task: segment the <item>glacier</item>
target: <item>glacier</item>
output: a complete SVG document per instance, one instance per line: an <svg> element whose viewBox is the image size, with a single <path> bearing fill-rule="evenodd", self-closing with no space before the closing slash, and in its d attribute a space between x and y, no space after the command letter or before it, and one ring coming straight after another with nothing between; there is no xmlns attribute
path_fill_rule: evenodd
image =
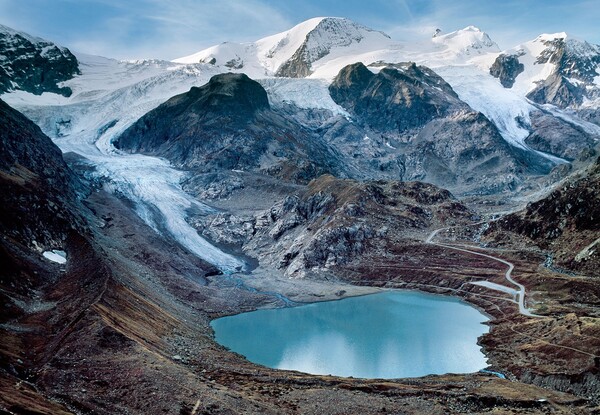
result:
<svg viewBox="0 0 600 415"><path fill-rule="evenodd" d="M49 93L38 96L20 91L5 94L2 98L36 122L64 152L74 152L86 158L95 168L94 175L107 179L107 188L133 201L139 216L156 231L177 241L199 257L229 273L247 269L244 262L210 244L187 222L188 212L213 213L213 209L185 193L179 184L187 175L160 158L121 152L111 142L143 115L173 96L205 83L214 75L225 72L243 72L260 82L267 92L270 102L278 105L290 103L302 108L318 108L349 118L345 110L333 102L328 92L328 85L342 67L359 61L368 65L379 62L392 63L411 61L431 68L449 83L462 100L491 120L509 144L530 151L524 141L528 134L529 113L537 107L525 97L538 81L553 71L553 64L536 65L536 57L543 51L544 43L553 35L543 35L508 52L518 53L526 68L512 89L506 89L489 72L489 68L501 51L488 35L474 26L418 42L403 42L345 19L315 18L302 23L290 30L250 43L224 43L174 61L149 60L123 61L75 53L80 63L81 75L63 83L74 91L71 98ZM313 72L306 78L283 78L274 76L275 72L302 49ZM560 116L598 133L599 127L566 115ZM555 163L564 163L563 159L540 153ZM332 24L340 33L331 33Z"/></svg>

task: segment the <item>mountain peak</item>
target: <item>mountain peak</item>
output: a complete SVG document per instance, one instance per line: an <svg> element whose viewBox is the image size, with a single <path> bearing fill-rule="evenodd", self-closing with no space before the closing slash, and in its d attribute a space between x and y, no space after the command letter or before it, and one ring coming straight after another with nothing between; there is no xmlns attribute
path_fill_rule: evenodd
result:
<svg viewBox="0 0 600 415"><path fill-rule="evenodd" d="M382 32L374 30L365 26L344 18L328 17L307 21L313 23L318 22L314 28L305 34L300 45L288 59L281 64L277 70L276 74L280 76L297 77L309 76L312 72L312 64L322 58L328 55L333 50L339 48L346 48L366 41L385 42L391 38L388 35ZM289 33L294 33L293 28ZM294 36L295 40L300 37Z"/></svg>
<svg viewBox="0 0 600 415"><path fill-rule="evenodd" d="M534 41L548 41L559 40L563 40L567 38L572 38L565 32L559 32L555 33L544 33L539 35Z"/></svg>
<svg viewBox="0 0 600 415"><path fill-rule="evenodd" d="M475 26L471 25L462 29L443 35L438 35L432 39L434 43L445 45L450 49L467 54L478 54L488 52L499 52L500 50L497 44L483 31Z"/></svg>

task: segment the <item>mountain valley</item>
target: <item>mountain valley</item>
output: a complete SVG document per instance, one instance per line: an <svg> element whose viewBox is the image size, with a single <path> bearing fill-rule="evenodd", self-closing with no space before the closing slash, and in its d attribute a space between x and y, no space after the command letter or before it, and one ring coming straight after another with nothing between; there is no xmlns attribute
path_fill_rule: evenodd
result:
<svg viewBox="0 0 600 415"><path fill-rule="evenodd" d="M10 413L171 413L175 414L260 413L495 413L593 414L600 410L600 200L600 47L561 33L542 36L503 52L488 35L474 26L418 42L396 41L384 33L343 18L315 18L275 35L245 44L227 42L173 61L122 61L77 53L0 25L0 184L3 196L1 230L0 410ZM258 309L285 307L391 290L406 289L459 297L490 317L490 331L478 340L489 362L487 371L400 379L361 379L313 375L258 366L215 342L211 319Z"/></svg>

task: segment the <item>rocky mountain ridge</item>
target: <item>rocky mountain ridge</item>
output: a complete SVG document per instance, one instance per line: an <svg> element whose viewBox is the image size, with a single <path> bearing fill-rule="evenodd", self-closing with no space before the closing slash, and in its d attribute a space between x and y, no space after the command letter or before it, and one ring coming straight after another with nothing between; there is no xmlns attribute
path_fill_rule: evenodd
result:
<svg viewBox="0 0 600 415"><path fill-rule="evenodd" d="M0 24L0 92L19 90L30 92L37 95L47 92L56 93L68 97L72 92L69 87L61 86L62 82L69 80L80 73L78 62L75 56L66 48L58 46L51 42L16 31Z"/></svg>
<svg viewBox="0 0 600 415"><path fill-rule="evenodd" d="M422 180L463 193L471 192L492 193L519 186L518 177L536 169L534 160L529 160L529 166L521 158L521 154L507 145L494 125L483 115L474 110L461 100L449 84L431 70L413 63L393 64L378 63L370 70L360 63L344 67L328 88L333 99L353 116L355 121L365 129L365 136L374 137L381 136L388 149L388 163L400 166L399 177L405 180Z"/></svg>
<svg viewBox="0 0 600 415"><path fill-rule="evenodd" d="M564 37L557 37L551 40L542 41L547 48L537 57L536 63L541 65L549 63L555 65L555 70L546 80L538 84L535 89L528 93L528 97L535 102L552 104L562 108L569 107L580 107L585 98L592 101L600 97L600 90L594 81L600 76L598 69L600 65L600 46L569 38L565 34Z"/></svg>
<svg viewBox="0 0 600 415"><path fill-rule="evenodd" d="M259 171L291 181L304 182L326 172L344 174L344 169L335 151L316 138L312 132L301 125L272 111L265 90L255 81L242 74L223 74L212 77L207 84L199 88L194 87L187 93L174 97L144 116L121 135L115 143L118 148L131 151L164 156L177 165L203 173L222 170L240 170Z"/></svg>
<svg viewBox="0 0 600 415"><path fill-rule="evenodd" d="M385 251L397 240L414 238L415 232L441 224L467 223L475 214L447 191L422 182L376 181L360 181L336 178L330 175L324 175L311 181L305 189L278 202L270 208L251 215L220 214L199 218L195 225L205 236L214 241L238 246L249 255L261 258L261 266L271 266L291 278L320 278L324 275L335 275L334 270L340 267L349 267L359 262L362 256L386 255Z"/></svg>

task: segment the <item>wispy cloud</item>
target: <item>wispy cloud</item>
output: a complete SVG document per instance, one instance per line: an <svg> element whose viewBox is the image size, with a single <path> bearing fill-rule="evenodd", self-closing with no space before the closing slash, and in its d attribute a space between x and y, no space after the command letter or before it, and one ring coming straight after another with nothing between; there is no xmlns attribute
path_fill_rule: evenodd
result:
<svg viewBox="0 0 600 415"><path fill-rule="evenodd" d="M287 29L292 23L275 8L260 0L181 0L175 1L153 0L122 1L110 0L57 0L57 3L68 3L72 10L72 19L85 18L92 8L97 11L93 24L85 30L74 32L69 31L58 40L75 50L79 50L88 53L123 58L153 57L171 59L184 55L226 40L235 41L247 41L266 34ZM38 0L30 0L29 7L16 5L19 0L0 0L0 19L7 18L6 25L22 23L21 16L27 13L35 14ZM20 29L28 30L35 22L31 22ZM66 21L61 23L68 26L71 22ZM45 34L33 29L37 34Z"/></svg>
<svg viewBox="0 0 600 415"><path fill-rule="evenodd" d="M398 39L411 39L430 36L437 27L448 33L471 24L486 31L503 48L508 48L546 32L566 31L596 43L600 43L600 33L597 29L600 13L597 0L505 0L501 2L474 0L352 0L311 0L282 2L278 0L23 0L0 0L0 23L50 39L81 52L121 58L155 58L170 59L186 55L224 41L249 41L285 30L306 19L317 16L334 16L347 17L387 33Z"/></svg>

